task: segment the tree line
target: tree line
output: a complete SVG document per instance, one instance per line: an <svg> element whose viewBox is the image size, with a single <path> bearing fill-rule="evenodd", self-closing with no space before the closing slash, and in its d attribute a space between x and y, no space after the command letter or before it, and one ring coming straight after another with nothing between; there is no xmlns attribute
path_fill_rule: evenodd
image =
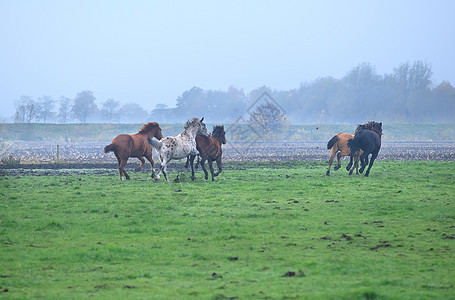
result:
<svg viewBox="0 0 455 300"><path fill-rule="evenodd" d="M58 101L44 95L36 100L24 95L16 104L15 123L45 122L54 122L65 123L74 120L84 123L95 120L110 123L138 123L150 120L166 123L181 123L195 116L204 117L212 123L218 122L229 123L248 120L257 112L251 110L265 91L273 99L267 103L269 111L274 111L291 124L362 123L371 120L393 123L455 123L455 89L448 80L435 85L432 79L433 73L430 65L422 61L414 61L401 64L388 74L381 75L377 73L374 66L368 63L361 63L340 79L330 77L322 77L289 90L273 90L267 86L260 87L248 93L231 86L226 91L212 90L204 90L198 87L194 87L184 92L177 98L175 108L160 103L149 113L136 103L122 104L118 100L108 99L97 106L92 91L82 91L73 100L62 96Z"/></svg>
<svg viewBox="0 0 455 300"><path fill-rule="evenodd" d="M95 122L117 123L121 122L128 123L135 123L146 122L151 115L137 103L128 103L122 105L120 101L109 99L101 103L99 108L96 102L92 91L82 91L73 99L63 96L56 100L49 96L43 96L35 100L29 96L22 96L15 104L16 109L14 119L15 123L30 123L34 122L41 123L60 123L64 124L75 121L80 123Z"/></svg>

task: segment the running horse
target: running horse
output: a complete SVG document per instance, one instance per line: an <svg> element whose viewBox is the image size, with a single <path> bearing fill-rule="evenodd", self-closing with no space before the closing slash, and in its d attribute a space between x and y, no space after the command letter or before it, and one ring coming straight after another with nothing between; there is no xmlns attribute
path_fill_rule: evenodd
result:
<svg viewBox="0 0 455 300"><path fill-rule="evenodd" d="M135 171L141 171L145 162L144 157L150 162L152 171L152 179L155 175L154 162L152 158L152 148L147 142L147 138L154 137L161 140L163 138L159 124L156 122L151 122L144 125L139 132L133 135L125 134L121 134L114 138L111 144L105 146L104 151L106 153L113 151L118 161L120 178L123 182L123 174L127 180L131 178L127 173L124 168L126 165L129 157L136 157L141 161L140 165Z"/></svg>
<svg viewBox="0 0 455 300"><path fill-rule="evenodd" d="M208 180L208 173L205 167L205 161L208 161L209 168L211 173L212 181L214 181L214 177L218 176L222 171L222 163L221 159L222 155L222 150L221 145L226 143L225 133L224 129L224 125L218 125L213 128L212 134L209 137L201 135L197 135L196 138L197 149L201 158L201 165L203 170L205 174L205 179ZM216 161L218 169L218 172L214 174L214 170L212 165L213 161ZM195 155L190 155L190 163L194 162Z"/></svg>
<svg viewBox="0 0 455 300"><path fill-rule="evenodd" d="M334 159L336 154L337 160L337 165L333 166L335 171L341 168L341 157L350 156L350 150L347 144L347 140L354 138L354 134L347 133L341 132L332 137L332 138L327 145L327 149L330 149L330 156L329 160L328 167L326 174L328 177L330 174L330 169ZM357 163L359 160L359 153L356 153L354 158ZM356 174L358 174L358 166L356 169Z"/></svg>
<svg viewBox="0 0 455 300"><path fill-rule="evenodd" d="M351 176L354 167L358 167L358 162L356 162L350 171L349 170L352 164L353 160L353 154L361 150L364 152L360 156L361 167L359 171L361 174L367 166L368 164L368 168L365 174L366 177L368 177L375 160L377 157L381 147L382 126L382 122L379 123L375 122L368 122L371 123L369 128L362 128L358 127L354 138L349 140L347 144L351 151L350 162L346 168ZM368 161L368 157L370 154L372 155L369 164Z"/></svg>
<svg viewBox="0 0 455 300"><path fill-rule="evenodd" d="M331 150L330 155L328 167L326 174L328 177L330 174L330 169L334 159L335 155L337 156L337 164L334 168L335 171L342 167L340 161L341 157L350 156L351 151L347 144L349 140L354 138L356 133L360 130L371 130L376 123L375 121L370 121L362 125L358 125L355 134L346 133L342 132L337 134L329 141L326 148ZM362 151L354 154L354 161L357 163L356 168L356 174L359 175L358 164L359 160L362 153ZM352 162L350 162L347 167L348 170L352 167Z"/></svg>
<svg viewBox="0 0 455 300"><path fill-rule="evenodd" d="M159 181L161 172L165 175L165 180L169 182L167 174L167 165L171 159L179 159L187 157L189 155L194 155L198 154L196 147L196 135L200 134L204 136L208 136L206 125L203 123L203 119L194 118L186 122L184 126L184 131L175 137L166 137L159 140L154 140L151 138L147 138L148 143L157 150L161 163L160 170L155 179L157 181ZM194 171L193 162L191 162L192 176L192 180L194 177Z"/></svg>

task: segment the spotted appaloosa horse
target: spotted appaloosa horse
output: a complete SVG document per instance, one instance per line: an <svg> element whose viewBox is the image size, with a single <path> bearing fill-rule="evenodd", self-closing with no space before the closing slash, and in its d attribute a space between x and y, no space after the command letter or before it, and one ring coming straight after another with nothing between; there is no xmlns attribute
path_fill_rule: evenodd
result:
<svg viewBox="0 0 455 300"><path fill-rule="evenodd" d="M163 138L159 124L156 122L151 122L144 125L139 132L133 135L125 134L121 134L114 138L111 144L105 146L104 151L106 153L113 151L118 161L119 167L120 179L123 180L123 174L127 180L131 178L127 173L124 168L126 165L129 157L137 157L141 162L140 166L135 171L141 171L145 162L144 157L151 163L152 173L152 179L155 175L154 162L152 158L152 149L147 142L147 138L154 137L161 140Z"/></svg>
<svg viewBox="0 0 455 300"><path fill-rule="evenodd" d="M196 143L195 139L197 134L200 134L204 136L209 136L206 126L203 122L203 119L194 118L186 122L184 127L184 131L175 137L165 137L158 141L150 138L147 139L148 143L157 150L161 163L160 170L155 179L157 182L160 178L160 174L163 173L167 182L169 182L167 174L167 165L170 160L184 158L191 154L192 155L198 154L196 147ZM191 161L192 176L194 179L194 169L193 164Z"/></svg>
<svg viewBox="0 0 455 300"><path fill-rule="evenodd" d="M347 145L351 150L350 162L346 169L349 170L349 168L352 164L353 158L353 153L358 151L363 150L363 152L360 156L361 167L359 171L361 174L367 165L368 168L364 176L368 177L371 169L381 147L382 123L372 122L371 129L372 130L364 129L357 130L354 138L349 140ZM357 161L350 170L349 175L351 175L358 162ZM369 164L368 166L368 158L370 154L372 155Z"/></svg>
<svg viewBox="0 0 455 300"><path fill-rule="evenodd" d="M226 141L224 127L223 125L218 125L214 127L214 128L210 137L199 135L196 136L197 149L199 152L199 156L201 156L201 165L203 170L205 174L205 179L208 180L208 173L205 167L205 162L207 159L210 170L212 178L212 181L214 181L214 177L219 175L222 171L222 163L221 159L222 155L222 151L221 144L226 144ZM212 165L213 161L216 161L218 169L218 172L214 174L213 166ZM195 156L190 154L190 163L194 160Z"/></svg>

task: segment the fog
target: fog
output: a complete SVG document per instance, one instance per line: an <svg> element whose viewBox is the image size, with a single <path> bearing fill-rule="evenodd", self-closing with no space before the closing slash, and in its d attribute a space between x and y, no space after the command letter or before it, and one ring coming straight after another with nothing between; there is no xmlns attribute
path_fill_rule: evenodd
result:
<svg viewBox="0 0 455 300"><path fill-rule="evenodd" d="M143 1L124 2L110 1L43 1L35 2L18 0L0 2L0 100L2 104L0 122L144 122L151 119L163 122L181 122L192 116L209 115L209 122L232 122L249 116L248 110L265 91L280 108L290 123L353 123L374 119L392 122L454 122L455 42L453 37L455 3L451 1L307 1L266 2L262 1L227 1L223 2L193 1L188 3ZM76 116L73 110L67 109L68 116L64 117L62 105L66 101L71 109L77 100L88 94L94 103L85 119ZM27 113L28 103L40 108L32 115Z"/></svg>

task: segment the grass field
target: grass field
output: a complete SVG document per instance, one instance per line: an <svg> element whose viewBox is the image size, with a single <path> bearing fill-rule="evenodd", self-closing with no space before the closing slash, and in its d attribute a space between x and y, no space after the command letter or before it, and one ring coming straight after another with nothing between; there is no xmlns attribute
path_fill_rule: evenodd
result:
<svg viewBox="0 0 455 300"><path fill-rule="evenodd" d="M363 176L348 176L345 170L333 171L330 177L325 176L326 166L325 162L228 163L224 172L213 182L205 182L200 170L194 183L183 175L183 182L154 183L146 173L132 173L130 181L120 182L117 171L101 175L81 174L62 176L0 176L0 298L33 298L182 299L455 299L455 162L404 162L382 161L375 164L368 179ZM170 172L171 181L177 172Z"/></svg>

